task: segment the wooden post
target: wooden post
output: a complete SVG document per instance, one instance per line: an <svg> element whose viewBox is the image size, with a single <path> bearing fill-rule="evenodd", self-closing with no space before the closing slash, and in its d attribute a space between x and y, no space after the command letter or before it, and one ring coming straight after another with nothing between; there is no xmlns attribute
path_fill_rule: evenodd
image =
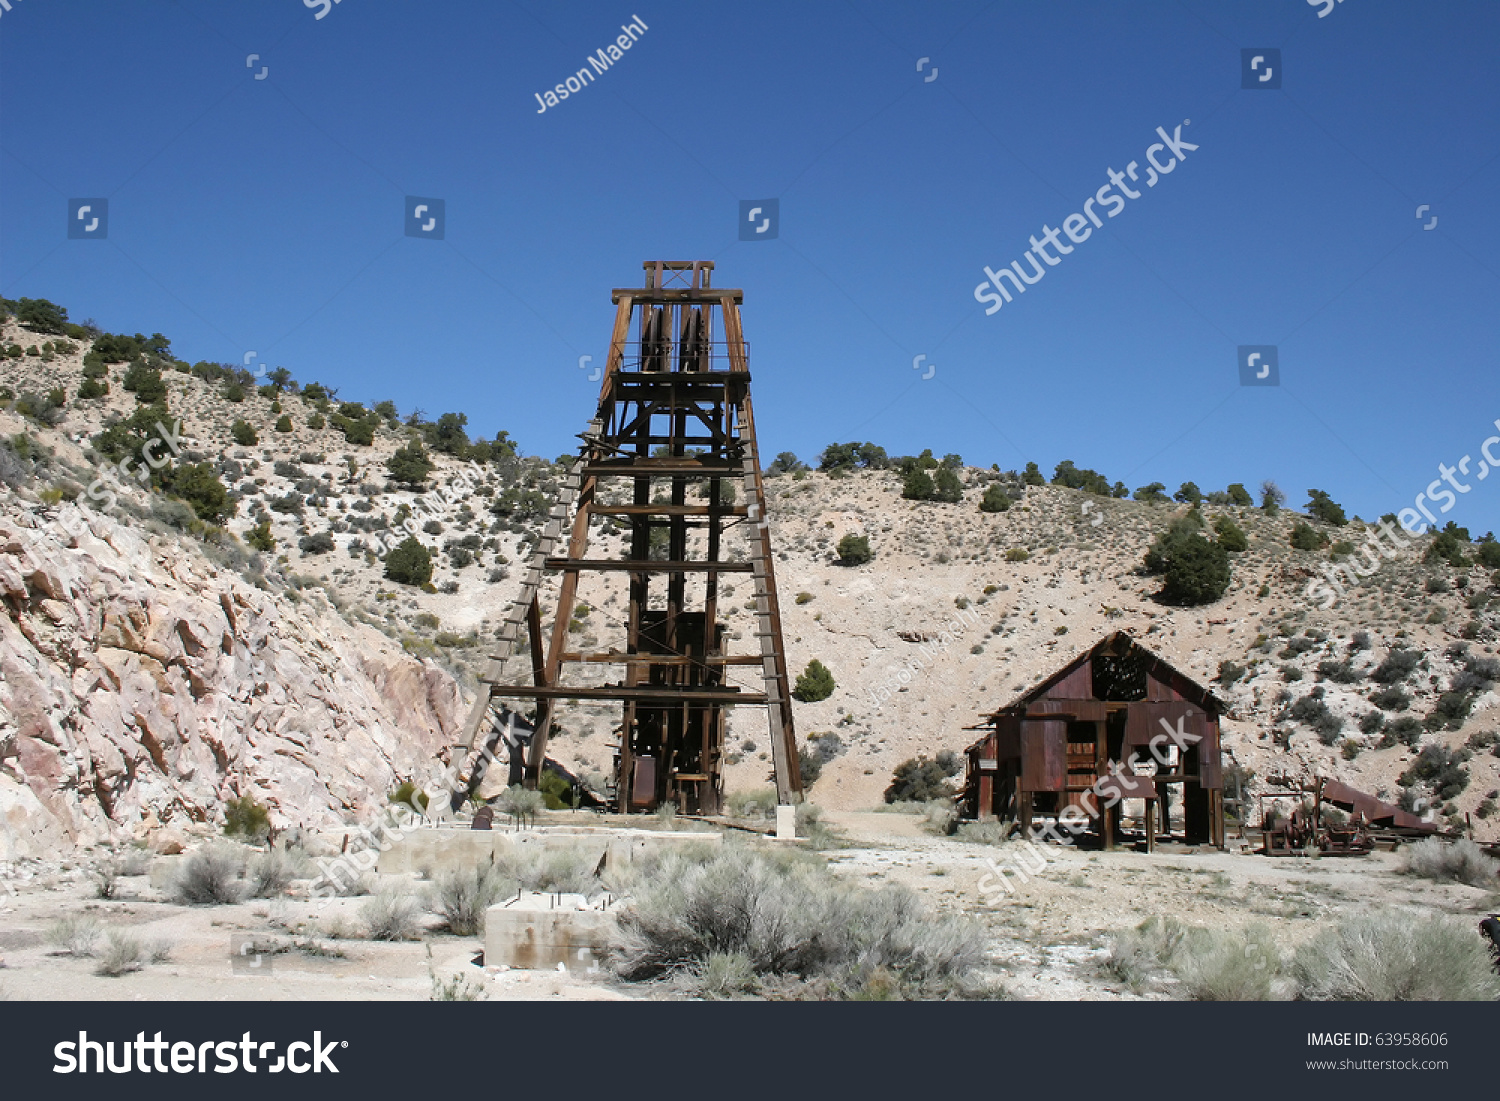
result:
<svg viewBox="0 0 1500 1101"><path fill-rule="evenodd" d="M1020 822L1023 836L1023 840L1031 840L1031 827L1033 804L1033 794L1029 791L1023 791L1020 796Z"/></svg>
<svg viewBox="0 0 1500 1101"><path fill-rule="evenodd" d="M1148 854L1155 852L1156 832L1156 799L1146 799L1145 807L1146 850Z"/></svg>

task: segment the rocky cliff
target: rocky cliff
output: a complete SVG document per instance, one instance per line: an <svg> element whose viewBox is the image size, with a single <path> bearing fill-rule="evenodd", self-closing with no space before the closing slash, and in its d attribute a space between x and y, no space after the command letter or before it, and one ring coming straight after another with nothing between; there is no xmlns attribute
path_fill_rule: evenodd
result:
<svg viewBox="0 0 1500 1101"><path fill-rule="evenodd" d="M270 809L274 825L329 826L377 805L401 777L426 769L451 739L462 710L457 683L436 665L414 659L377 630L345 621L320 593L263 592L238 572L215 565L190 541L147 535L98 512L36 506L0 486L0 727L0 858L43 855L71 845L144 832L156 824L213 821L226 799L249 793Z"/></svg>

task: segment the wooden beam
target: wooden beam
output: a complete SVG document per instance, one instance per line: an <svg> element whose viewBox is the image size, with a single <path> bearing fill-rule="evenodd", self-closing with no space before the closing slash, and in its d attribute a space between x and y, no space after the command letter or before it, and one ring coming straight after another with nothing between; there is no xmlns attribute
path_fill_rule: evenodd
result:
<svg viewBox="0 0 1500 1101"><path fill-rule="evenodd" d="M681 702L692 702L763 705L768 701L765 694L726 689L708 689L683 686L638 686L574 687L560 686L494 685L492 691L493 696L534 699L569 699L640 702L675 705Z"/></svg>
<svg viewBox="0 0 1500 1101"><path fill-rule="evenodd" d="M588 477L611 476L636 477L730 477L741 473L739 465L727 460L707 462L685 458L667 459L635 458L589 462L584 468L583 474Z"/></svg>
<svg viewBox="0 0 1500 1101"><path fill-rule="evenodd" d="M584 654L579 652L568 652L561 655L564 663L613 664L725 666L730 665L760 665L763 659L757 655L710 655L702 656L641 653L633 654L610 652Z"/></svg>
<svg viewBox="0 0 1500 1101"><path fill-rule="evenodd" d="M609 505L591 505L590 512L597 515L648 515L706 517L717 515L722 516L743 517L748 515L748 510L741 506L686 505L674 505L662 503L641 505L631 504Z"/></svg>
<svg viewBox="0 0 1500 1101"><path fill-rule="evenodd" d="M544 563L544 568L555 571L568 571L570 576L579 571L680 574L690 572L752 572L753 564L749 562L728 561L712 562L593 560L577 558L547 558Z"/></svg>
<svg viewBox="0 0 1500 1101"><path fill-rule="evenodd" d="M716 304L722 299L728 298L737 304L743 301L743 289L697 288L614 288L611 293L612 303L618 303L623 296L644 304L662 304L680 302L691 302L703 304Z"/></svg>

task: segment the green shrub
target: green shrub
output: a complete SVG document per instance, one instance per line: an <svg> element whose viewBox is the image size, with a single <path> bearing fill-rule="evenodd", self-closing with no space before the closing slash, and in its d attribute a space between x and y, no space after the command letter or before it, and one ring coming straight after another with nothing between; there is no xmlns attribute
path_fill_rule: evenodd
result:
<svg viewBox="0 0 1500 1101"><path fill-rule="evenodd" d="M1398 647L1391 650L1378 666L1370 673L1370 679L1382 684L1394 684L1404 680L1418 667L1422 654Z"/></svg>
<svg viewBox="0 0 1500 1101"><path fill-rule="evenodd" d="M851 533L843 536L837 546L838 558L841 564L850 565L862 565L872 560L873 556L868 537Z"/></svg>
<svg viewBox="0 0 1500 1101"><path fill-rule="evenodd" d="M798 676L792 691L792 696L800 702L808 703L819 702L830 697L836 686L833 675L819 660L812 659L802 674Z"/></svg>
<svg viewBox="0 0 1500 1101"><path fill-rule="evenodd" d="M229 801L225 804L225 816L224 835L231 837L241 837L251 840L261 840L268 836L270 831L269 813L265 807L257 802L249 794Z"/></svg>
<svg viewBox="0 0 1500 1101"><path fill-rule="evenodd" d="M962 770L962 760L955 754L946 750L940 752L934 760L922 755L903 762L894 770L892 782L884 792L884 801L888 804L911 801L925 803L941 799L951 799L954 792L949 780Z"/></svg>
<svg viewBox="0 0 1500 1101"><path fill-rule="evenodd" d="M419 586L430 582L433 570L429 552L416 537L409 537L386 555L384 575L387 579L403 584Z"/></svg>
<svg viewBox="0 0 1500 1101"><path fill-rule="evenodd" d="M386 464L391 477L396 481L408 485L421 486L436 467L419 440L412 440L410 443L394 452Z"/></svg>
<svg viewBox="0 0 1500 1101"><path fill-rule="evenodd" d="M1291 546L1295 549L1305 551L1317 551L1328 542L1327 537L1310 525L1302 521L1297 521L1291 529L1290 538Z"/></svg>
<svg viewBox="0 0 1500 1101"><path fill-rule="evenodd" d="M1467 750L1454 751L1440 745L1425 746L1410 767L1399 777L1398 782L1404 787L1411 787L1419 783L1428 785L1436 795L1439 801L1446 801L1454 798L1466 789L1470 781L1470 773L1462 766L1470 757Z"/></svg>
<svg viewBox="0 0 1500 1101"><path fill-rule="evenodd" d="M80 384L77 394L78 400L90 400L97 399L107 396L109 389L108 383L92 379L86 379Z"/></svg>
<svg viewBox="0 0 1500 1101"><path fill-rule="evenodd" d="M135 393L137 402L143 405L151 405L164 400L167 396L168 390L159 370L147 367L142 361L136 360L127 370L122 380L122 386L126 391Z"/></svg>
<svg viewBox="0 0 1500 1101"><path fill-rule="evenodd" d="M429 798L426 793L418 789L412 781L406 780L399 784L388 796L388 804L407 806L418 814L425 814L429 803Z"/></svg>
<svg viewBox="0 0 1500 1101"><path fill-rule="evenodd" d="M1390 748L1399 744L1415 747L1421 740L1423 729L1421 722L1410 716L1403 716L1392 721L1386 725L1380 744L1382 748Z"/></svg>
<svg viewBox="0 0 1500 1101"><path fill-rule="evenodd" d="M963 491L962 482L957 472L951 467L945 464L938 468L933 480L934 486L932 499L945 503L956 503L961 500Z"/></svg>
<svg viewBox="0 0 1500 1101"><path fill-rule="evenodd" d="M1343 509L1329 497L1326 492L1315 489L1310 489L1307 510L1315 519L1334 526L1345 526L1347 522Z"/></svg>
<svg viewBox="0 0 1500 1101"><path fill-rule="evenodd" d="M1147 571L1165 575L1161 597L1170 603L1194 606L1210 603L1220 598L1227 589L1232 576L1227 552L1222 545L1209 541L1199 533L1195 522L1184 518L1173 522L1169 530L1157 539L1145 556L1144 567Z"/></svg>
<svg viewBox="0 0 1500 1101"><path fill-rule="evenodd" d="M1011 506L1011 497L999 483L991 483L986 489L981 499L979 506L980 511L988 513L998 513L1007 511Z"/></svg>
<svg viewBox="0 0 1500 1101"><path fill-rule="evenodd" d="M1108 938L1106 955L1102 964L1104 972L1137 992L1142 989L1156 976L1172 966L1188 934L1188 927L1173 915L1150 916L1134 928Z"/></svg>
<svg viewBox="0 0 1500 1101"><path fill-rule="evenodd" d="M285 433L291 433L294 429L292 422L288 415L283 414L277 420L274 427L276 432Z"/></svg>
<svg viewBox="0 0 1500 1101"><path fill-rule="evenodd" d="M910 500L925 501L933 499L936 492L936 487L930 474L924 469L917 467L908 472L903 481L902 497Z"/></svg>
<svg viewBox="0 0 1500 1101"><path fill-rule="evenodd" d="M1231 687L1248 672L1247 668L1231 660L1224 660L1219 663L1216 681L1226 688Z"/></svg>
<svg viewBox="0 0 1500 1101"><path fill-rule="evenodd" d="M1181 990L1189 999L1201 1001L1263 1001L1273 998L1273 983L1280 974L1283 964L1281 952L1270 929L1262 924L1251 924L1238 931L1193 928L1185 939L1174 963L1181 982Z"/></svg>
<svg viewBox="0 0 1500 1101"><path fill-rule="evenodd" d="M527 789L518 784L510 787L495 801L496 808L510 816L513 822L519 826L529 822L534 824L536 817L545 807L545 798L540 792Z"/></svg>
<svg viewBox="0 0 1500 1101"><path fill-rule="evenodd" d="M231 426L231 436L235 443L243 447L249 447L258 444L258 436L253 427L245 419L236 419Z"/></svg>
<svg viewBox="0 0 1500 1101"><path fill-rule="evenodd" d="M1218 545L1230 553L1239 553L1248 550L1248 538L1245 532L1227 515L1220 515L1214 521L1213 525L1217 538Z"/></svg>
<svg viewBox="0 0 1500 1101"><path fill-rule="evenodd" d="M237 512L238 502L231 498L211 463L182 463L167 467L159 472L162 485L165 491L189 505L198 519L209 524L222 525Z"/></svg>
<svg viewBox="0 0 1500 1101"><path fill-rule="evenodd" d="M273 552L277 544L271 532L271 524L269 520L262 520L251 528L246 534L246 541L253 549L265 553Z"/></svg>
<svg viewBox="0 0 1500 1101"><path fill-rule="evenodd" d="M1012 562L1018 562L1027 560L1030 554L1026 548L1018 547L1008 548L1005 554L1005 560Z"/></svg>

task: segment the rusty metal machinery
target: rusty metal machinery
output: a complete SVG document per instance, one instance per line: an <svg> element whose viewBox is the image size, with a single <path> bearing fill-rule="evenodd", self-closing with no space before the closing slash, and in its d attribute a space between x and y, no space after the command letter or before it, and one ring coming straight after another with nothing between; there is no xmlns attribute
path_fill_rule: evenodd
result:
<svg viewBox="0 0 1500 1101"><path fill-rule="evenodd" d="M686 813L715 814L721 810L726 719L729 707L763 706L767 712L778 801L797 802L802 788L750 391L750 375L739 310L743 291L711 287L712 262L647 261L643 288L613 290L616 315L596 411L535 550L458 748L472 791L504 736L526 786L536 788L546 759L546 746L560 701L615 701L622 706L614 779L616 809L629 813L671 803ZM624 647L588 653L569 650L569 632L582 580L620 571L629 577ZM727 574L747 574L754 583L755 652L731 656L720 612L720 579ZM588 558L590 522L607 520L626 530L625 554L617 559ZM512 727L505 699L535 702L536 715L524 743L505 736ZM524 635L529 636L530 678L506 678L505 666ZM544 624L539 593L545 574L561 575L550 622ZM620 676L613 683L580 685L577 669L618 666ZM749 553L726 558L725 531L743 524ZM735 680L737 666L756 669L748 685ZM688 488L696 489L703 503L689 503ZM475 759L481 731L487 753Z"/></svg>

